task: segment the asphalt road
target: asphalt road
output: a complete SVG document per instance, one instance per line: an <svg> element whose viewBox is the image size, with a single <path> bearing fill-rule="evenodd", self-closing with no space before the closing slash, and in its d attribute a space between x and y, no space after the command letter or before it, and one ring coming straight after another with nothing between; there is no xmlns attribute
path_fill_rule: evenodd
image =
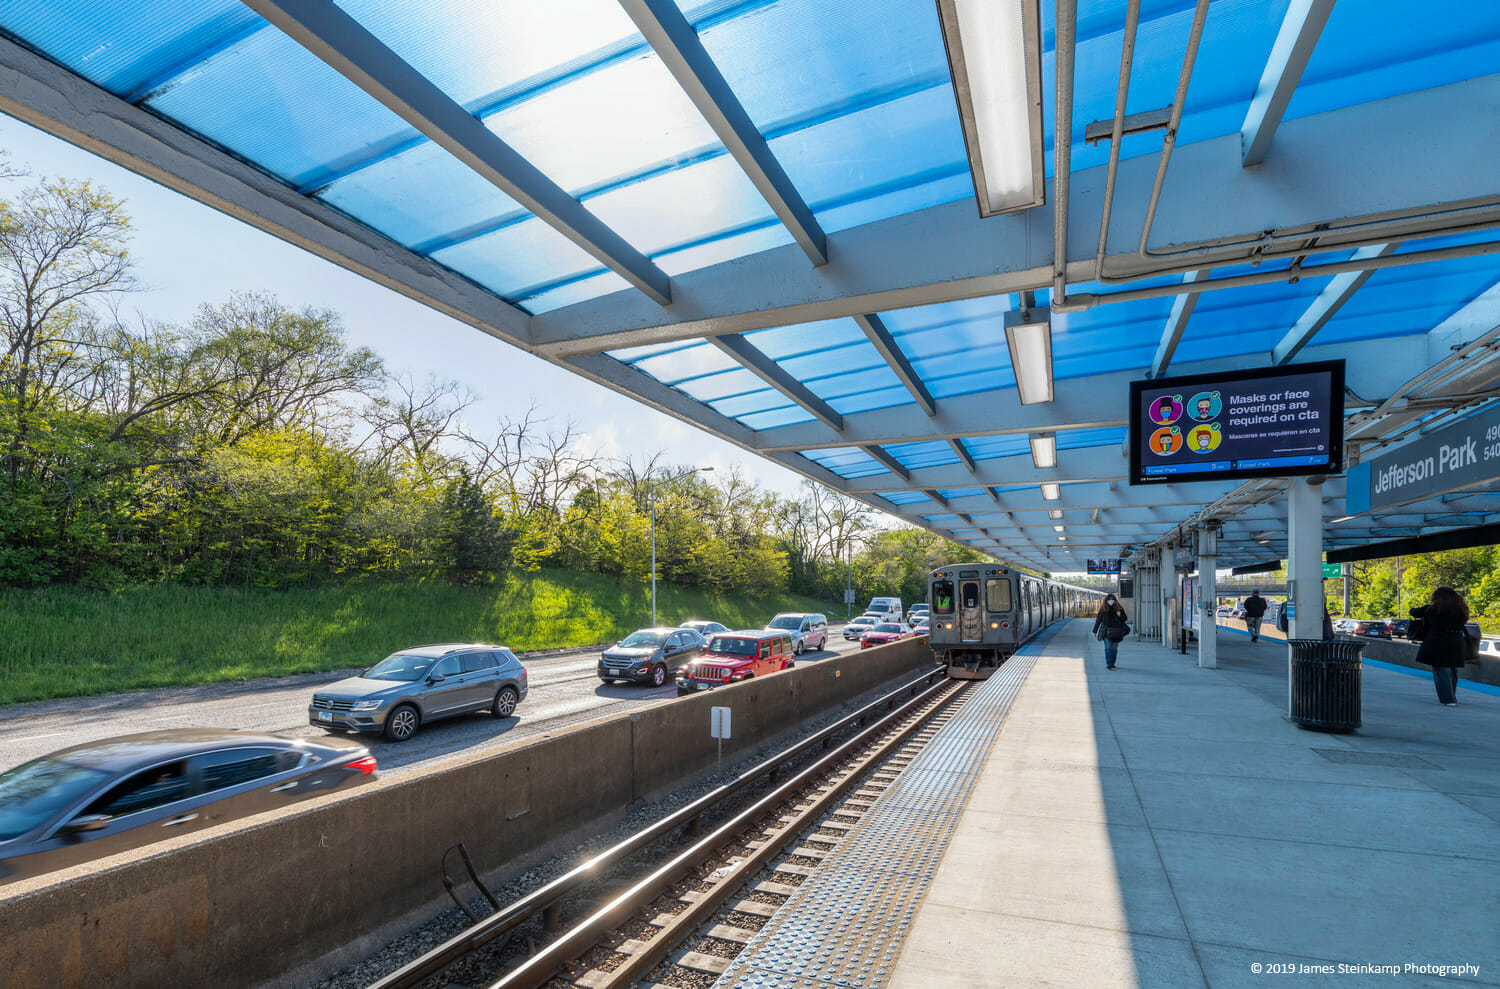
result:
<svg viewBox="0 0 1500 989"><path fill-rule="evenodd" d="M291 738L324 734L307 722L307 707L314 689L359 672L349 671L19 704L0 709L0 771L67 746L100 738L171 727L215 727L273 733ZM676 697L675 686L604 685L595 674L599 650L589 649L521 657L528 670L529 694L512 717L496 721L490 713L462 716L428 725L406 743L392 743L375 736L359 736L374 751L383 774L402 773L434 758L461 752L481 752L649 702ZM858 649L858 642L845 642L840 627L830 626L828 650L800 656L799 663L813 663Z"/></svg>

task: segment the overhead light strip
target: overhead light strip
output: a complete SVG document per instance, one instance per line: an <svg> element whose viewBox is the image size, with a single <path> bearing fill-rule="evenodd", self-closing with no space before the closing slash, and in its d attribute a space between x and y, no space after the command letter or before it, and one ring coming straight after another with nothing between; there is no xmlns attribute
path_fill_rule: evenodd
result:
<svg viewBox="0 0 1500 989"><path fill-rule="evenodd" d="M1040 15L1036 0L938 0L937 5L980 214L985 217L1041 205L1044 201Z"/></svg>

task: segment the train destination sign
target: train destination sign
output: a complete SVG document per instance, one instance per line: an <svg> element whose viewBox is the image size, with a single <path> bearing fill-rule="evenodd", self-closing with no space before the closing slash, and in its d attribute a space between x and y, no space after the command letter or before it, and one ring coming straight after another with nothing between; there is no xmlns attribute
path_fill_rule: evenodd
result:
<svg viewBox="0 0 1500 989"><path fill-rule="evenodd" d="M1500 479L1500 409L1491 408L1395 450L1373 458L1350 469L1347 482L1346 513L1357 515L1373 509L1398 505Z"/></svg>
<svg viewBox="0 0 1500 989"><path fill-rule="evenodd" d="M1130 484L1142 484L1337 473L1342 468L1344 361L1330 361L1254 370L1131 382L1129 417Z"/></svg>

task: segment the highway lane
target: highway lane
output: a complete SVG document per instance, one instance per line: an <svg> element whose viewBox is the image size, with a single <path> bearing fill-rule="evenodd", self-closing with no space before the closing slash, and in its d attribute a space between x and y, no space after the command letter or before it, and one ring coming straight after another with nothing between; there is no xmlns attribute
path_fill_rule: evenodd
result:
<svg viewBox="0 0 1500 989"><path fill-rule="evenodd" d="M212 727L275 733L287 737L313 737L324 733L307 722L307 706L315 688L358 673L346 671L28 703L0 709L0 770L73 744L100 738L170 727ZM392 743L375 736L358 736L373 750L384 774L405 772L435 758L465 752L476 754L650 702L676 697L675 686L604 685L596 676L598 648L521 657L528 670L529 695L512 717L497 721L486 712L433 723L405 743ZM798 663L814 663L858 649L858 642L845 642L838 627L830 626L829 650L803 655Z"/></svg>

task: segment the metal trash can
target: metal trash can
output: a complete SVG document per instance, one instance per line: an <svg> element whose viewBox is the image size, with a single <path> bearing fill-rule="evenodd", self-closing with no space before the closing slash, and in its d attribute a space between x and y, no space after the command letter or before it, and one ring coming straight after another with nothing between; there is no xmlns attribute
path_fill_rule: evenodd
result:
<svg viewBox="0 0 1500 989"><path fill-rule="evenodd" d="M1288 639L1290 648L1289 715L1292 722L1305 729L1333 732L1350 732L1361 726L1361 653L1365 643L1345 640Z"/></svg>

